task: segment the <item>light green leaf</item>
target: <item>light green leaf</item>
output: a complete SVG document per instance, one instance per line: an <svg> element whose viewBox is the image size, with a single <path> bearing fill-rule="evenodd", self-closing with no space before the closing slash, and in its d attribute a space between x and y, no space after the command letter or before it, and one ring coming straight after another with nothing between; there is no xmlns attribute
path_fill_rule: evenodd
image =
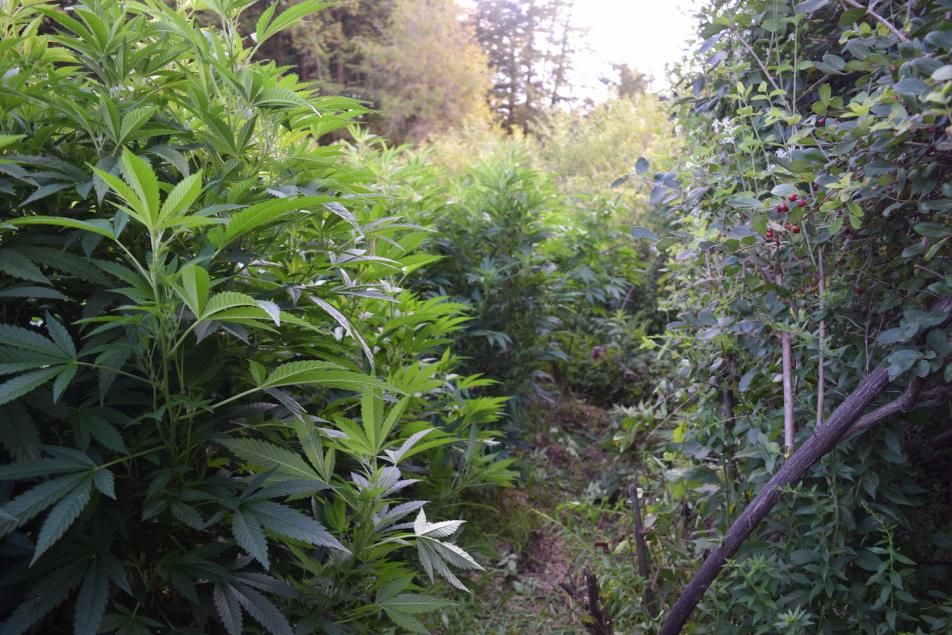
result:
<svg viewBox="0 0 952 635"><path fill-rule="evenodd" d="M202 172L200 171L185 178L177 184L168 195L161 208L159 218L160 225L166 226L169 221L179 216L191 206L201 193L202 189ZM204 219L213 223L214 219Z"/></svg>
<svg viewBox="0 0 952 635"><path fill-rule="evenodd" d="M203 268L194 264L187 264L181 268L179 275L183 289L178 293L195 316L200 316L204 312L210 288L210 278L208 272Z"/></svg>
<svg viewBox="0 0 952 635"><path fill-rule="evenodd" d="M272 20L270 19L273 14L273 9L269 12L263 13L256 26L255 41L259 46L268 39L280 32L292 26L306 16L330 6L330 3L313 0L307 0L290 7Z"/></svg>
<svg viewBox="0 0 952 635"><path fill-rule="evenodd" d="M323 196L314 196L310 197L304 197L273 199L249 207L233 215L230 219L219 247L223 247L252 230L272 222L292 212L337 200L333 197Z"/></svg>
<svg viewBox="0 0 952 635"><path fill-rule="evenodd" d="M204 309L199 317L200 320L212 319L215 314L236 307L257 307L257 300L249 295L230 291L218 293L211 297Z"/></svg>
<svg viewBox="0 0 952 635"><path fill-rule="evenodd" d="M116 236L110 228L102 224L63 217L36 215L32 216L22 217L3 221L3 224L15 226L16 227L30 225L49 225L58 226L71 229L76 229L91 232L103 236L112 240L116 240Z"/></svg>
<svg viewBox="0 0 952 635"><path fill-rule="evenodd" d="M139 198L145 205L144 211L149 219L151 227L157 226L160 208L159 201L159 187L157 178L150 165L144 160L126 149L123 153L120 162L121 169L126 180L136 192Z"/></svg>
<svg viewBox="0 0 952 635"><path fill-rule="evenodd" d="M120 132L117 144L122 145L132 133L136 131L150 119L157 109L153 106L146 106L129 111L123 116L120 128Z"/></svg>
<svg viewBox="0 0 952 635"><path fill-rule="evenodd" d="M273 388L292 385L315 385L346 390L361 392L372 389L380 389L392 392L404 392L372 376L344 370L336 365L323 362L294 362L283 365L274 371L260 388Z"/></svg>

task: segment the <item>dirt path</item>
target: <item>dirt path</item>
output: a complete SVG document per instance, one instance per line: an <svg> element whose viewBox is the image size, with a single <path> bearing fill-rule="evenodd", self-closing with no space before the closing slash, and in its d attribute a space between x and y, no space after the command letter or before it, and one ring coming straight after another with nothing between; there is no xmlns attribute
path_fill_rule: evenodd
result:
<svg viewBox="0 0 952 635"><path fill-rule="evenodd" d="M581 589L584 563L591 556L563 522L572 512L565 506L584 499L591 486L618 456L602 448L600 441L609 430L606 411L574 400L565 400L548 413L549 427L527 441L527 447L522 454L523 479L520 487L502 491L485 503L494 512L471 522L467 529L469 536L482 535L485 541L479 545L483 563L490 562L493 566L480 576L470 579L472 596L444 616L442 627L435 630L444 635L482 634L503 635L517 634L562 635L585 633L586 608L580 594L573 597L566 589Z"/></svg>

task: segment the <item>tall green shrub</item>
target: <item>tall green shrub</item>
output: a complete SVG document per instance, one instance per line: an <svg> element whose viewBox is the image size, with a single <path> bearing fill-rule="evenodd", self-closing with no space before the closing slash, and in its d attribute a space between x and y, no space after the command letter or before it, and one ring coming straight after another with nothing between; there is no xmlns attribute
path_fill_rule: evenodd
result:
<svg viewBox="0 0 952 635"><path fill-rule="evenodd" d="M946 632L952 622L948 585L949 509L935 475L948 467L948 389L952 375L947 314L936 309L952 292L949 167L951 71L948 2L751 2L710 2L700 11L700 49L681 79L675 110L688 150L678 171L654 176L652 196L674 229L655 244L670 256L666 308L673 316L662 350L679 368L679 381L656 409L677 398L680 410L664 447L673 483L685 504L698 557L708 555L749 502L803 445L822 430L831 413L877 365L887 369L889 385L872 405L902 404L870 430L852 430L801 480L778 491L781 501L727 565L694 613L699 629L714 632L813 632L836 633ZM912 400L895 402L908 389Z"/></svg>
<svg viewBox="0 0 952 635"><path fill-rule="evenodd" d="M454 571L480 568L464 550L448 541L462 521L428 522L423 501L407 495L429 476L419 458L451 447L468 448L486 437L470 425L492 423L500 405L469 400L467 378L451 376L456 361L444 347L460 309L437 298L423 303L397 287L404 272L419 264L420 231L388 215L365 172L340 160L338 147L318 145L317 140L363 113L357 102L337 97L318 97L273 63L254 61L257 48L322 3L304 2L281 12L271 4L249 36L236 27L244 1L184 5L93 0L64 9L55 3L12 1L0 12L0 366L0 444L5 452L0 483L0 632L227 632L233 635L260 627L270 633L340 632L346 623L375 633L393 624L410 631L424 631L415 615L444 606L447 601L418 592L422 581L438 576L463 589ZM502 468L491 482L504 485L511 476Z"/></svg>

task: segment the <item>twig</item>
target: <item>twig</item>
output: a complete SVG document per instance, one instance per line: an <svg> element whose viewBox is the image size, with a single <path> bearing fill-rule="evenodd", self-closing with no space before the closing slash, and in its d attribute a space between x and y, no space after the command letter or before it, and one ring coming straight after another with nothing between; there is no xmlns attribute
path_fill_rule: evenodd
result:
<svg viewBox="0 0 952 635"><path fill-rule="evenodd" d="M935 398L943 395L952 392L952 385L945 385L921 392L924 381L916 376L910 383L902 395L895 400L878 408L858 419L850 427L844 435L844 438L861 433L882 419L897 413L906 411L918 402Z"/></svg>
<svg viewBox="0 0 952 635"><path fill-rule="evenodd" d="M906 389L897 399L881 406L857 419L844 433L843 438L847 438L851 436L862 432L883 419L899 412L905 411L917 402L923 386L923 379L916 377L911 380Z"/></svg>
<svg viewBox="0 0 952 635"><path fill-rule="evenodd" d="M765 75L768 81L773 87L774 89L782 91L782 88L779 86L756 53L738 32L734 32L735 37L739 40L758 65Z"/></svg>
<svg viewBox="0 0 952 635"><path fill-rule="evenodd" d="M819 320L819 328L818 337L819 341L818 352L818 370L816 420L816 427L819 428L822 424L823 420L825 397L825 358L824 354L825 340L825 319ZM823 247L820 246L818 252L818 292L821 302L824 302L825 286L825 276Z"/></svg>
<svg viewBox="0 0 952 635"><path fill-rule="evenodd" d="M865 9L866 13L881 23L902 41L908 41L908 37L893 25L881 15L868 6L865 6L856 0L841 0L846 4L855 8Z"/></svg>

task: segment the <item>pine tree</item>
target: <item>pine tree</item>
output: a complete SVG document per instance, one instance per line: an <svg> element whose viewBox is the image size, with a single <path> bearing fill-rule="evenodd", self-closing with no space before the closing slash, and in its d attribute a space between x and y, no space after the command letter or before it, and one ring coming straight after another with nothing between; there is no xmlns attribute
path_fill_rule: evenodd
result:
<svg viewBox="0 0 952 635"><path fill-rule="evenodd" d="M572 0L480 0L474 18L477 37L496 73L494 84L489 97L490 108L500 119L507 132L512 133L517 127L528 133L532 124L546 107L556 105L570 98L564 93L575 53L576 28L571 25Z"/></svg>

